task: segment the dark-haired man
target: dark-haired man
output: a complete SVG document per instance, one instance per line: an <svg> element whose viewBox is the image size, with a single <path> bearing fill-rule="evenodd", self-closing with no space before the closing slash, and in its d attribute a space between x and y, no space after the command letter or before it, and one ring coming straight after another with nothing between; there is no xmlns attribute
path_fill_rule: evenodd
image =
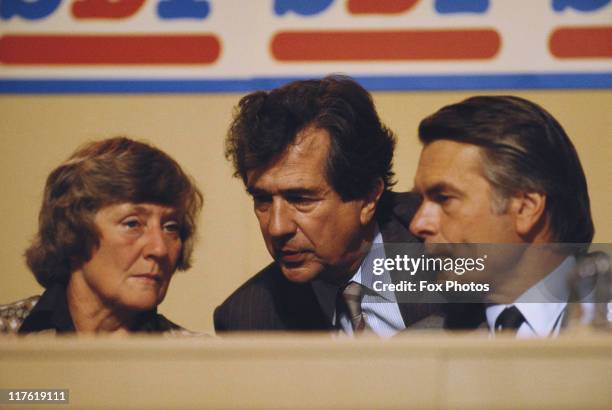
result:
<svg viewBox="0 0 612 410"><path fill-rule="evenodd" d="M246 282L215 310L214 319L216 331L265 330L322 330L341 329L350 334L368 329L381 336L390 336L431 315L435 305L399 304L392 296L379 294L372 289L371 276L362 275L361 267L377 242L417 242L406 227L418 204L416 195L392 193L392 161L395 142L393 134L381 123L368 92L349 77L331 76L320 80L297 81L268 92L255 92L241 99L226 142L227 155L252 198L264 240L274 262Z"/></svg>
<svg viewBox="0 0 612 410"><path fill-rule="evenodd" d="M553 243L591 243L594 232L585 176L575 149L560 124L540 106L521 98L509 96L478 96L443 108L423 120L419 127L419 138L424 145L415 179L415 190L424 199L410 225L411 231L429 244L450 243L507 244L496 248L489 246L496 258L495 273L486 279L495 282L495 290L488 297L489 304L479 312L492 330L512 328L518 337L544 337L558 334L566 315L567 297L565 285L568 273L576 267L576 258L562 246L543 245Z"/></svg>

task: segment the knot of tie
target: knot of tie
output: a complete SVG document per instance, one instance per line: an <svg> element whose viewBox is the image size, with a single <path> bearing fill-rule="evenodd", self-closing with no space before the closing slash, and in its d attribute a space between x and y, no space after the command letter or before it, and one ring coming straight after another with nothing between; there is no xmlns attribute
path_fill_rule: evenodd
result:
<svg viewBox="0 0 612 410"><path fill-rule="evenodd" d="M361 308L361 304L364 294L362 285L356 282L350 281L341 291L341 299L344 303L344 306L348 315L349 316L354 333L363 333L367 326L364 315Z"/></svg>
<svg viewBox="0 0 612 410"><path fill-rule="evenodd" d="M495 331L501 331L510 330L517 331L520 326L525 322L525 318L517 307L513 305L513 306L508 307L500 314L495 322Z"/></svg>

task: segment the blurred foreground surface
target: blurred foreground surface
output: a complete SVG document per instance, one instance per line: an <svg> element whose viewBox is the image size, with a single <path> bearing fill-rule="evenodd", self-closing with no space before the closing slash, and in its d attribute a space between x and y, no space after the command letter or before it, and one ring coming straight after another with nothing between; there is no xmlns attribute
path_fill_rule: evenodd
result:
<svg viewBox="0 0 612 410"><path fill-rule="evenodd" d="M34 389L69 389L69 405L52 405L53 408L103 409L112 408L134 409L269 408L478 408L608 408L612 402L612 333L570 329L561 338L542 340L488 339L486 333L446 336L424 333L405 334L387 341L368 337L357 340L319 335L238 335L222 338L194 338L182 339L137 337L129 338L50 337L0 338L0 388L21 390ZM3 408L46 408L48 404L13 405L5 404Z"/></svg>

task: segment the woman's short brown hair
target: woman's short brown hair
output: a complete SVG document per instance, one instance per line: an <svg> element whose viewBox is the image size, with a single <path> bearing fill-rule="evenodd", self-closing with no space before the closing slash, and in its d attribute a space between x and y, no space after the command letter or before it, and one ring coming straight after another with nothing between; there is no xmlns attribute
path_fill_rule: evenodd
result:
<svg viewBox="0 0 612 410"><path fill-rule="evenodd" d="M176 208L182 219L181 227L182 251L176 269L183 270L189 269L196 231L196 219L204 201L202 195L191 178L185 174L177 162L160 150L147 144L122 137L118 137L89 143L75 151L66 161L51 172L47 179L39 219L39 230L32 244L25 252L26 262L40 284L46 288L53 283L67 283L72 271L91 258L92 250L99 245L99 234L94 223L94 215L103 207L121 202L152 203Z"/></svg>

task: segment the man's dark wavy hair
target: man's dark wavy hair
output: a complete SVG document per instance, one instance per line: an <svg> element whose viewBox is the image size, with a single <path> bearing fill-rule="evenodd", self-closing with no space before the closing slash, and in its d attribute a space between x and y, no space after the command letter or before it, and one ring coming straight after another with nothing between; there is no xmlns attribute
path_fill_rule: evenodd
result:
<svg viewBox="0 0 612 410"><path fill-rule="evenodd" d="M383 180L386 190L393 185L392 163L395 141L393 133L381 123L370 95L362 86L349 77L335 75L316 80L296 81L268 92L258 91L243 97L238 104L226 141L226 157L233 162L236 176L240 176L246 185L248 172L268 165L293 143L298 133L308 128L320 129L329 132L330 146L326 172L328 181L342 199L346 201L364 197L371 193L379 179Z"/></svg>
<svg viewBox="0 0 612 410"><path fill-rule="evenodd" d="M546 195L546 211L554 242L575 243L591 243L594 233L586 178L575 148L563 128L553 116L537 104L516 96L476 96L443 108L423 120L419 127L419 138L425 145L443 139L478 145L482 150L484 175L492 186L502 206L511 195L520 192L539 192Z"/></svg>
<svg viewBox="0 0 612 410"><path fill-rule="evenodd" d="M71 273L91 258L92 252L99 244L99 233L95 225L94 218L97 211L106 206L123 202L142 203L152 203L176 208L181 221L182 251L177 264L179 270L188 269L195 239L197 216L203 204L202 195L190 177L186 175L176 161L160 150L147 144L122 137L118 137L90 143L77 150L63 163L51 172L47 179L39 219L39 230L32 244L25 252L26 262L40 284L46 288L55 283L67 283Z"/></svg>

